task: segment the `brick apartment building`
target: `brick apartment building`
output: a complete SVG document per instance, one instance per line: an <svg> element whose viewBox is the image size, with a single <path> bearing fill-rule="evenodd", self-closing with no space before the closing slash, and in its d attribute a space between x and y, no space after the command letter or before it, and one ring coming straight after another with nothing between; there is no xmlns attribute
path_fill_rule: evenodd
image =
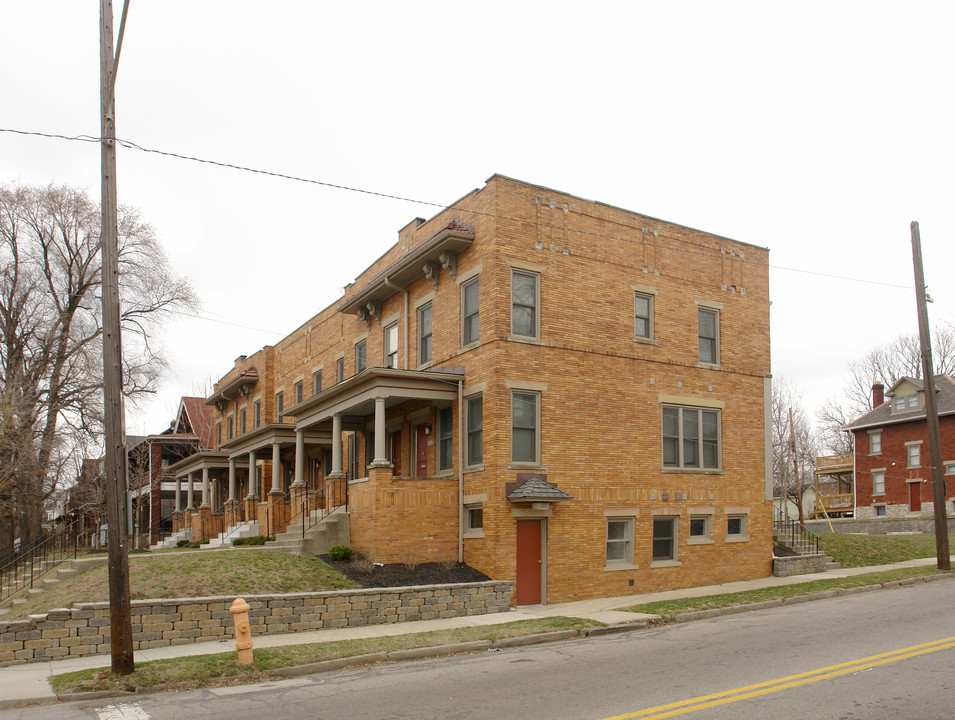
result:
<svg viewBox="0 0 955 720"><path fill-rule="evenodd" d="M887 392L881 383L874 384L872 391L872 410L845 427L854 437L855 513L856 518L934 516L934 498L925 405L925 383L920 379L905 377L898 380ZM947 375L935 376L935 387L946 482L955 473L955 379ZM952 486L946 489L946 500L953 499Z"/></svg>
<svg viewBox="0 0 955 720"><path fill-rule="evenodd" d="M207 538L217 528L257 520L259 534L273 534L312 506L329 510L347 504L350 545L376 562L461 559L492 577L516 580L518 605L617 595L766 576L772 569L768 250L497 175L429 220L416 219L398 232L398 242L347 287L344 296L276 344L238 359L207 400L213 409L213 449L193 455L170 468L180 480L202 478L202 492L185 500L188 512L177 512L177 525Z"/></svg>

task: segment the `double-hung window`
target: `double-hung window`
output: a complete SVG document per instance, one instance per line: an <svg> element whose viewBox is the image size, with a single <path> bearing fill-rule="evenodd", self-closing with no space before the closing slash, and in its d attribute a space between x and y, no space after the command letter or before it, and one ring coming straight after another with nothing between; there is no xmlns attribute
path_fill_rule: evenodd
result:
<svg viewBox="0 0 955 720"><path fill-rule="evenodd" d="M670 468L718 469L721 467L720 410L670 405L663 405L663 467Z"/></svg>
<svg viewBox="0 0 955 720"><path fill-rule="evenodd" d="M299 381L294 384L294 390L295 404L300 404L303 400L303 381Z"/></svg>
<svg viewBox="0 0 955 720"><path fill-rule="evenodd" d="M322 389L322 370L318 370L312 373L313 387L313 395L318 394Z"/></svg>
<svg viewBox="0 0 955 720"><path fill-rule="evenodd" d="M870 449L870 454L881 454L881 430L869 431Z"/></svg>
<svg viewBox="0 0 955 720"><path fill-rule="evenodd" d="M653 339L653 295L647 293L635 292L634 335L636 338L649 339Z"/></svg>
<svg viewBox="0 0 955 720"><path fill-rule="evenodd" d="M344 379L344 358L338 358L336 362L336 382L341 383Z"/></svg>
<svg viewBox="0 0 955 720"><path fill-rule="evenodd" d="M536 392L514 391L512 395L512 427L511 460L515 462L536 464L540 462L539 442L540 438L540 415L539 410L540 394Z"/></svg>
<svg viewBox="0 0 955 720"><path fill-rule="evenodd" d="M276 422L282 422L284 406L284 392L278 392L275 397L276 397Z"/></svg>
<svg viewBox="0 0 955 720"><path fill-rule="evenodd" d="M467 466L473 466L480 465L483 461L483 397L479 395L466 399L467 424Z"/></svg>
<svg viewBox="0 0 955 720"><path fill-rule="evenodd" d="M698 307L698 358L700 363L718 365L720 361L719 356L719 310L712 308Z"/></svg>
<svg viewBox="0 0 955 720"><path fill-rule="evenodd" d="M872 489L873 495L883 495L885 492L885 470L873 470L872 473L873 491Z"/></svg>
<svg viewBox="0 0 955 720"><path fill-rule="evenodd" d="M230 441L233 437L233 418L230 414L227 419L228 438Z"/></svg>
<svg viewBox="0 0 955 720"><path fill-rule="evenodd" d="M418 309L418 366L431 362L432 358L432 305L430 302Z"/></svg>
<svg viewBox="0 0 955 720"><path fill-rule="evenodd" d="M261 400L255 400L253 405L254 415L254 427L259 427L261 423Z"/></svg>
<svg viewBox="0 0 955 720"><path fill-rule="evenodd" d="M447 406L438 410L438 433L439 437L438 448L438 471L452 469L453 463L453 410L451 406Z"/></svg>
<svg viewBox="0 0 955 720"><path fill-rule="evenodd" d="M390 368L397 368L398 364L398 325L396 321L387 326L384 331L384 345L385 367Z"/></svg>
<svg viewBox="0 0 955 720"><path fill-rule="evenodd" d="M362 340L355 345L355 374L362 372L366 367L366 341Z"/></svg>
<svg viewBox="0 0 955 720"><path fill-rule="evenodd" d="M907 468L915 468L920 467L920 451L921 447L920 443L916 443L907 445Z"/></svg>
<svg viewBox="0 0 955 720"><path fill-rule="evenodd" d="M462 315L462 347L478 342L479 338L479 278L475 277L462 285L462 297L461 301Z"/></svg>
<svg viewBox="0 0 955 720"><path fill-rule="evenodd" d="M239 432L243 435L246 431L246 426L247 412L244 407L240 412L240 427Z"/></svg>
<svg viewBox="0 0 955 720"><path fill-rule="evenodd" d="M634 518L607 518L606 564L633 564L633 552Z"/></svg>
<svg viewBox="0 0 955 720"><path fill-rule="evenodd" d="M664 517L658 516L653 518L652 561L671 561L677 559L677 517Z"/></svg>
<svg viewBox="0 0 955 720"><path fill-rule="evenodd" d="M517 270L512 270L511 283L511 335L534 338L539 338L539 297L540 275L536 273Z"/></svg>

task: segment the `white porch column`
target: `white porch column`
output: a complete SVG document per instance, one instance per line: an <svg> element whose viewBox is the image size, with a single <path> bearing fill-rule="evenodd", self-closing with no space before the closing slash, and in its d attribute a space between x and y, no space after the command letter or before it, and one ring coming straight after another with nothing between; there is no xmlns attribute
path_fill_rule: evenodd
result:
<svg viewBox="0 0 955 720"><path fill-rule="evenodd" d="M181 478L178 476L175 477L175 493L174 510L177 512L182 509L181 504Z"/></svg>
<svg viewBox="0 0 955 720"><path fill-rule="evenodd" d="M202 473L202 503L199 508L210 508L209 480L209 472L208 468L203 468Z"/></svg>
<svg viewBox="0 0 955 720"><path fill-rule="evenodd" d="M230 457L229 460L229 495L228 500L232 502L236 501L237 490L236 485L236 464L234 458Z"/></svg>
<svg viewBox="0 0 955 720"><path fill-rule="evenodd" d="M375 400L375 435L374 458L371 465L375 467L386 466L390 465L386 452L387 440L385 405L385 397L377 397Z"/></svg>
<svg viewBox="0 0 955 720"><path fill-rule="evenodd" d="M248 494L246 499L253 499L258 497L258 489L256 486L256 479L255 456L254 451L250 451L248 459L249 467L249 487Z"/></svg>
<svg viewBox="0 0 955 720"><path fill-rule="evenodd" d="M340 414L333 415L332 448L332 464L331 475L336 476L342 476L342 419Z"/></svg>
<svg viewBox="0 0 955 720"><path fill-rule="evenodd" d="M304 477L305 465L305 455L304 430L296 430L295 461L295 471L293 487L301 487L305 485Z"/></svg>
<svg viewBox="0 0 955 720"><path fill-rule="evenodd" d="M187 476L187 480L188 484L187 489L187 509L192 510L194 507L194 472L189 472Z"/></svg>
<svg viewBox="0 0 955 720"><path fill-rule="evenodd" d="M269 494L283 495L280 485L280 464L281 460L280 453L280 445L277 443L272 443L272 471L271 475L272 479L272 486Z"/></svg>

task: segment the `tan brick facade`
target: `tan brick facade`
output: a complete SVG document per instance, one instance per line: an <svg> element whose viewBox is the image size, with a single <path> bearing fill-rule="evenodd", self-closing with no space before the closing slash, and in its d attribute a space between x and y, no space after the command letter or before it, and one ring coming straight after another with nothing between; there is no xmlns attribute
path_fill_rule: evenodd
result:
<svg viewBox="0 0 955 720"><path fill-rule="evenodd" d="M238 362L216 385L218 394L254 365L259 377L248 397L237 396L215 411L216 423L261 397L264 423L276 422L275 394L282 392L287 422L299 430L330 430L333 415L342 420L343 470L349 471L348 443L358 448L348 492L353 547L376 561L456 559L460 548L465 561L496 579L517 579L519 600L518 525L524 520L541 522L541 600L549 602L648 591L765 576L772 572L771 506L766 494L766 407L770 372L768 251L570 195L498 176L428 221L415 221L399 231L399 241L345 290L345 295L280 342ZM466 448L468 401L479 399L483 407L481 461L468 465ZM542 479L572 499L509 500L507 495L529 475ZM374 458L375 397L383 404L389 464L366 470L365 459ZM306 447L309 486L329 475L327 445ZM679 435L666 446L679 454L676 467L664 466L663 406L679 419ZM468 306L477 282L477 341L465 345ZM396 370L384 372L388 326L397 322ZM421 357L421 308L431 308L430 360ZM635 337L635 293L653 309L642 321L648 337ZM461 503L484 524L458 536ZM355 378L357 343L363 343L368 371ZM282 445L282 465L295 466L295 448ZM700 338L700 310L717 324ZM625 530L625 537L608 551L608 531ZM700 344L713 348L715 362L700 362ZM654 546L662 558L668 541L675 554L670 560L653 559ZM344 360L344 383L335 383L338 359ZM322 371L322 390L313 395L313 376ZM707 469L687 467L707 453ZM296 383L302 383L302 403L296 401Z"/></svg>

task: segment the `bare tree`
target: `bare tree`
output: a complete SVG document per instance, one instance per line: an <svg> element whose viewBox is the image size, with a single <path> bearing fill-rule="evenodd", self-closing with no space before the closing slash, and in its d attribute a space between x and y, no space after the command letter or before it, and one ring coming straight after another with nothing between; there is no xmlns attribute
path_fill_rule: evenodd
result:
<svg viewBox="0 0 955 720"><path fill-rule="evenodd" d="M773 469L776 492L780 498L792 498L800 509L802 488L812 483L818 444L803 401L801 392L795 384L784 378L774 378L772 385L772 421Z"/></svg>
<svg viewBox="0 0 955 720"><path fill-rule="evenodd" d="M100 433L103 409L102 384L100 208L84 191L64 186L33 187L13 184L0 186L0 407L2 428L10 433L8 442L0 446L0 466L8 469L2 492L11 499L0 507L0 549L9 543L15 533L27 538L39 532L42 502L65 478L63 468L76 464L75 449ZM124 392L132 400L152 390L166 363L150 339L170 312L196 305L196 298L188 283L171 272L155 233L135 209L122 207L119 219L120 290L124 336Z"/></svg>
<svg viewBox="0 0 955 720"><path fill-rule="evenodd" d="M873 348L860 360L849 365L848 374L841 397L829 399L816 413L820 428L820 436L826 451L834 454L852 452L852 440L841 428L872 409L872 386L876 383L882 383L887 390L903 377L922 378L920 341L917 334L899 336L889 343ZM955 325L944 323L936 327L932 344L935 375L955 373Z"/></svg>

